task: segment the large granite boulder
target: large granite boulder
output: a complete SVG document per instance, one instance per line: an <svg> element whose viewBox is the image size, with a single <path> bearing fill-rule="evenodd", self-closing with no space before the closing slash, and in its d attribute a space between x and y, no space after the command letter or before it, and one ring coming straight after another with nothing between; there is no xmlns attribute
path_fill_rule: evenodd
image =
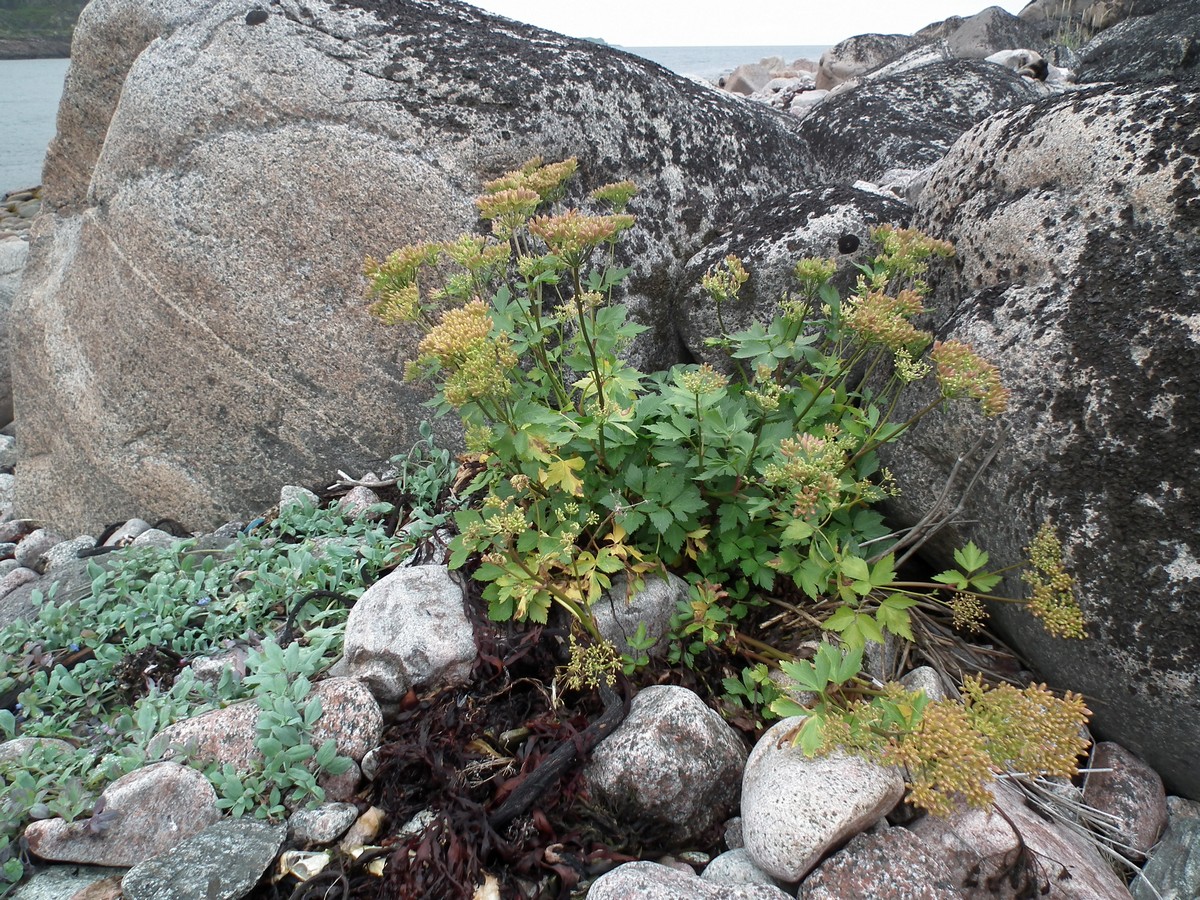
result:
<svg viewBox="0 0 1200 900"><path fill-rule="evenodd" d="M876 181L887 170L897 168L919 169L939 161L958 137L977 122L998 111L1039 100L1043 92L1010 69L978 61L954 60L926 65L892 76L868 80L853 89L829 98L801 121L800 129L812 146L821 175L828 182Z"/></svg>
<svg viewBox="0 0 1200 900"><path fill-rule="evenodd" d="M843 295L851 290L861 272L856 266L869 260L873 251L869 232L881 224L908 226L912 208L888 193L843 185L833 185L794 192L751 208L736 222L693 257L684 269L683 290L675 317L684 344L692 358L716 365L729 362L724 352L707 347L704 339L718 336L720 329L711 299L700 285L705 272L731 254L740 257L750 274L736 301L722 305L721 321L730 333L746 328L754 321L767 322L778 312L778 300L797 287L792 273L797 262L804 257L835 258L838 270L831 280Z"/></svg>
<svg viewBox="0 0 1200 900"><path fill-rule="evenodd" d="M1081 50L1082 64L1078 76L1079 83L1108 82L1128 83L1184 80L1196 81L1200 76L1200 3L1195 0L1179 0L1160 10L1126 19L1101 32Z"/></svg>
<svg viewBox="0 0 1200 900"><path fill-rule="evenodd" d="M0 424L7 424L12 421L12 391L9 358L10 345L8 324L12 301L20 285L28 253L28 245L26 241L16 238L0 239Z"/></svg>
<svg viewBox="0 0 1200 900"><path fill-rule="evenodd" d="M471 201L484 181L536 155L581 158L580 191L628 177L644 187L632 210L641 217L625 246L636 268L629 284L633 313L652 327L635 351L643 366L679 359L664 298L688 257L744 206L811 182L810 154L787 116L739 102L612 48L566 38L496 17L454 0L361 0L339 4L288 0L254 9L241 2L159 4L150 0L98 0L83 21L64 110L64 133L45 170L50 211L36 225L22 290L14 304L14 390L23 454L16 506L24 516L91 529L121 518L170 516L200 528L270 504L279 481L320 482L340 467L365 467L412 444L427 393L402 382L403 361L415 348L416 334L382 328L364 311L361 259L419 239L440 239L479 226Z"/></svg>
<svg viewBox="0 0 1200 900"><path fill-rule="evenodd" d="M1200 797L1194 749L1200 741L1200 508L1195 471L1200 444L1200 390L1196 362L1200 347L1200 92L1165 87L1088 89L994 116L965 135L945 158L919 200L915 224L956 244L962 270L943 281L930 300L942 312L939 337L968 340L997 362L1013 396L1006 426L1011 436L968 497L961 519L979 524L951 528L933 549L940 554L972 537L1001 566L1017 563L1045 518L1056 524L1091 635L1085 642L1053 640L1025 611L1008 607L993 609L994 621L1052 685L1082 692L1095 713L1095 732L1143 757L1175 792ZM959 456L968 452L984 424L973 410L958 404L945 416L930 416L885 459L903 488L894 508L900 521L913 521L929 508ZM1026 587L1013 575L1002 587L1010 595L1023 595Z"/></svg>

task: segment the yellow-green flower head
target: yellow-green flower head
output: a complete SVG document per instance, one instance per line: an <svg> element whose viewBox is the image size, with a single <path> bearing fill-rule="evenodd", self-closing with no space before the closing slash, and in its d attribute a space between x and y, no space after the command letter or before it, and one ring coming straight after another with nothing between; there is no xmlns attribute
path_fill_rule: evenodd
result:
<svg viewBox="0 0 1200 900"><path fill-rule="evenodd" d="M905 350L911 354L920 352L933 337L926 332L916 329L907 319L924 310L920 297L915 291L903 290L895 297L876 291L848 298L842 308L842 319L847 328L854 332L862 343L869 346L881 346L893 351Z"/></svg>
<svg viewBox="0 0 1200 900"><path fill-rule="evenodd" d="M1073 579L1064 564L1061 544L1050 523L1046 522L1041 527L1028 548L1029 567L1021 577L1031 588L1032 592L1028 602L1029 611L1040 620L1048 633L1055 637L1083 639L1087 636L1082 611L1075 596Z"/></svg>
<svg viewBox="0 0 1200 900"><path fill-rule="evenodd" d="M728 378L716 370L707 362L694 369L680 373L678 382L683 389L693 394L700 395L720 390L728 385Z"/></svg>
<svg viewBox="0 0 1200 900"><path fill-rule="evenodd" d="M463 234L454 240L443 243L441 249L446 256L472 273L487 273L506 264L511 256L511 247L506 243L490 242L480 235Z"/></svg>
<svg viewBox="0 0 1200 900"><path fill-rule="evenodd" d="M414 321L421 311L419 288L414 282L397 288L387 288L379 292L380 299L369 307L370 311L377 316L387 325L394 325Z"/></svg>
<svg viewBox="0 0 1200 900"><path fill-rule="evenodd" d="M749 275L742 262L737 256L731 254L719 263L709 268L702 280L702 287L717 304L736 299L742 286L748 280Z"/></svg>
<svg viewBox="0 0 1200 900"><path fill-rule="evenodd" d="M530 189L539 195L539 202L551 202L561 197L564 191L566 182L574 175L578 167L578 161L573 157L559 162L543 165L541 157L536 157L523 164L520 168L506 173L500 177L483 185L486 193L496 193L512 189Z"/></svg>
<svg viewBox="0 0 1200 900"><path fill-rule="evenodd" d="M916 259L923 259L930 256L949 257L955 255L953 245L949 242L935 239L915 228L898 228L889 224L884 224L872 230L871 235L873 240L880 245L884 255L896 257L906 257Z"/></svg>
<svg viewBox="0 0 1200 900"><path fill-rule="evenodd" d="M475 201L481 216L484 220L505 222L518 221L522 223L534 214L540 202L540 197L536 191L526 187L517 187L479 196Z"/></svg>
<svg viewBox="0 0 1200 900"><path fill-rule="evenodd" d="M817 288L830 280L836 272L837 266L836 260L831 258L827 259L814 257L810 257L799 260L793 269L794 277L806 287Z"/></svg>
<svg viewBox="0 0 1200 900"><path fill-rule="evenodd" d="M944 342L936 342L930 355L936 366L936 376L941 389L942 396L948 399L971 399L979 401L983 413L988 416L995 416L1004 412L1008 407L1009 391L1003 387L997 368L983 359L968 345L959 341L951 340Z"/></svg>
<svg viewBox="0 0 1200 900"><path fill-rule="evenodd" d="M418 348L419 356L436 358L443 366L449 366L488 340L493 323L484 301L476 299L459 308L447 310L441 320L421 341Z"/></svg>
<svg viewBox="0 0 1200 900"><path fill-rule="evenodd" d="M803 518L815 512L823 503L832 502L840 486L839 476L846 463L846 454L830 434L825 439L806 432L784 440L779 443L777 460L764 467L763 473L766 484L790 491L793 504L792 516Z"/></svg>
<svg viewBox="0 0 1200 900"><path fill-rule="evenodd" d="M436 260L440 248L437 244L423 242L395 249L381 264L368 256L365 263L365 275L373 282L385 281L397 287L415 280L419 271L423 266Z"/></svg>
<svg viewBox="0 0 1200 900"><path fill-rule="evenodd" d="M552 252L569 261L569 265L576 265L593 249L603 243L614 241L619 234L633 226L635 220L633 216L625 214L595 216L584 214L575 208L558 215L537 217L529 222L529 231L543 240Z"/></svg>
<svg viewBox="0 0 1200 900"><path fill-rule="evenodd" d="M633 196L637 193L638 188L634 182L629 180L606 184L592 191L589 196L595 201L609 203L615 212L620 213L624 212Z"/></svg>

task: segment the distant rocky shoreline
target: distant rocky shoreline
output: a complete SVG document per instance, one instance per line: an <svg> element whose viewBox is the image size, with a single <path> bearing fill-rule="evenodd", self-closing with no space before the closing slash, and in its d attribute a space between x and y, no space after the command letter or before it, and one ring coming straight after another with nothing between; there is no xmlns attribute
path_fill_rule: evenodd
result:
<svg viewBox="0 0 1200 900"><path fill-rule="evenodd" d="M54 58L70 58L70 38L59 38L0 39L0 60L12 60Z"/></svg>

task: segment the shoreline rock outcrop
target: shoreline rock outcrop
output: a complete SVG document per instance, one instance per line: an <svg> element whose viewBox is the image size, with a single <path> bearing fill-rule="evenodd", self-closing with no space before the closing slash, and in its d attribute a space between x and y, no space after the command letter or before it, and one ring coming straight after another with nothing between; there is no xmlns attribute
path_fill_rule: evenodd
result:
<svg viewBox="0 0 1200 900"><path fill-rule="evenodd" d="M366 314L359 273L363 256L419 239L447 238L478 226L471 202L482 182L536 155L581 157L584 189L629 177L640 183L639 224L626 243L632 313L652 328L637 349L649 368L680 358L663 303L688 256L748 200L809 183L808 148L784 116L740 104L621 51L550 34L455 3L280 6L254 25L236 2L203 8L181 2L130 21L129 5L97 0L82 18L63 108L80 112L65 119L46 164L46 213L35 227L24 287L13 320L24 474L16 498L22 514L99 524L148 511L203 525L266 503L275 472L303 482L327 478L330 458L370 466L413 441L424 392L402 382L403 361L416 345L412 334L382 328ZM147 48L123 71L105 37L130 29Z"/></svg>

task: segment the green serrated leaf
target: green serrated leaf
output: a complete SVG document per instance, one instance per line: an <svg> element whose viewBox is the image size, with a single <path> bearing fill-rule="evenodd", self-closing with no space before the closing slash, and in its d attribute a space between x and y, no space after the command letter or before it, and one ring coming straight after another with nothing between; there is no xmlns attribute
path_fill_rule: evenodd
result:
<svg viewBox="0 0 1200 900"><path fill-rule="evenodd" d="M800 661L796 662L781 662L780 670L802 687L810 691L819 692L824 688L825 683L817 679L813 664L807 661Z"/></svg>
<svg viewBox="0 0 1200 900"><path fill-rule="evenodd" d="M968 586L968 578L960 572L952 570L948 570L937 575L933 576L932 580L936 582L946 584L958 590L966 590Z"/></svg>
<svg viewBox="0 0 1200 900"><path fill-rule="evenodd" d="M794 700L788 697L780 697L771 702L769 707L771 711L781 718L786 718L796 716L805 716L809 714L810 710L802 706Z"/></svg>
<svg viewBox="0 0 1200 900"><path fill-rule="evenodd" d="M837 632L842 632L853 623L857 615L856 611L851 606L841 606L828 618L823 622L822 627L830 631Z"/></svg>
<svg viewBox="0 0 1200 900"><path fill-rule="evenodd" d="M853 581L870 585L870 571L866 560L855 556L848 556L841 559L840 564L841 571L844 577Z"/></svg>
<svg viewBox="0 0 1200 900"><path fill-rule="evenodd" d="M797 736L797 742L807 757L814 757L821 748L824 742L825 720L819 716L809 715L801 727Z"/></svg>
<svg viewBox="0 0 1200 900"><path fill-rule="evenodd" d="M895 579L895 574L894 565L895 559L894 554L890 554L877 561L871 570L870 579L871 584L875 587L882 587L891 584Z"/></svg>
<svg viewBox="0 0 1200 900"><path fill-rule="evenodd" d="M864 639L883 644L884 639L884 635L875 619L870 614L859 614L856 620L856 627Z"/></svg>
<svg viewBox="0 0 1200 900"><path fill-rule="evenodd" d="M980 549L970 540L964 547L954 552L954 559L962 568L965 572L970 573L976 571L986 565L990 557L988 553Z"/></svg>
<svg viewBox="0 0 1200 900"><path fill-rule="evenodd" d="M1002 579L1003 576L992 574L988 575L978 574L972 575L969 580L972 588L980 593L990 593Z"/></svg>

